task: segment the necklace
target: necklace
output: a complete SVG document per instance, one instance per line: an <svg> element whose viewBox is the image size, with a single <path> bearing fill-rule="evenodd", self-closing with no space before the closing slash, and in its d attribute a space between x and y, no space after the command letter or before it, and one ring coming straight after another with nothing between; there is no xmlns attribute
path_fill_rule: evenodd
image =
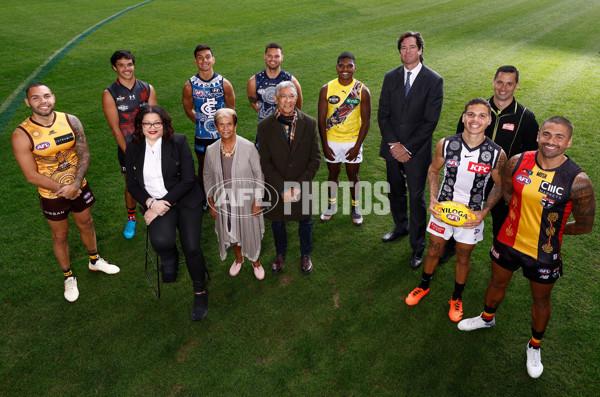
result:
<svg viewBox="0 0 600 397"><path fill-rule="evenodd" d="M230 152L225 151L224 147L222 145L221 148L221 152L224 158L229 158L233 157L234 154L236 149L235 146L234 146Z"/></svg>

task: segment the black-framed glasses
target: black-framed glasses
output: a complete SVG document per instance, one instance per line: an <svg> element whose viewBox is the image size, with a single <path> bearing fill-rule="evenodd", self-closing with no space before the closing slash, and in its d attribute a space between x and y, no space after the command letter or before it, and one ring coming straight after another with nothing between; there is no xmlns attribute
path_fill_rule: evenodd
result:
<svg viewBox="0 0 600 397"><path fill-rule="evenodd" d="M150 128L162 128L163 124L162 122L156 122L152 123L141 123L143 128L147 129Z"/></svg>

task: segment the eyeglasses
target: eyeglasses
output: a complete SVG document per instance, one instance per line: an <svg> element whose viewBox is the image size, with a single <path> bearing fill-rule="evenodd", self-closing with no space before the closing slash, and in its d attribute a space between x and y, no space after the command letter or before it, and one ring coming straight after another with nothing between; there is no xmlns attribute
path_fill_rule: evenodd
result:
<svg viewBox="0 0 600 397"><path fill-rule="evenodd" d="M162 122L155 122L153 123L141 123L143 127L143 128L147 129L152 128L162 128L163 124Z"/></svg>

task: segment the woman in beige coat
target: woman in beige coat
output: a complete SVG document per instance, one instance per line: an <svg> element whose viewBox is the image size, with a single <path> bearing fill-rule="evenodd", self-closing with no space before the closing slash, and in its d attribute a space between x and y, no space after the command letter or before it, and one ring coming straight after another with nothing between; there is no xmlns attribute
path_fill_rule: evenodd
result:
<svg viewBox="0 0 600 397"><path fill-rule="evenodd" d="M210 212L215 222L215 230L219 240L220 259L225 260L227 248L232 247L237 257L229 270L230 276L235 276L239 273L245 257L252 261L254 273L257 279L263 280L265 273L259 259L262 239L264 232L264 221L260 203L264 193L264 177L261 170L259 156L254 144L236 134L237 116L233 109L223 108L216 112L214 120L221 138L207 148L204 162L203 179Z"/></svg>

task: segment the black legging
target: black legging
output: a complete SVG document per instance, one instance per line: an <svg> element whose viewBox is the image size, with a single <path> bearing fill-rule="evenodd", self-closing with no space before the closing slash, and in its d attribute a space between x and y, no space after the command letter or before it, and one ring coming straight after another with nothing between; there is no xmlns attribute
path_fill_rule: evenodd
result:
<svg viewBox="0 0 600 397"><path fill-rule="evenodd" d="M174 205L165 215L156 217L148 227L152 246L161 258L163 266L176 266L178 258L176 244L176 229L178 227L181 245L184 254L188 271L194 284L194 291L199 292L204 291L204 286L206 270L205 260L203 254L200 244L202 227L202 220L203 212L201 206L191 209L184 206L180 206Z"/></svg>

